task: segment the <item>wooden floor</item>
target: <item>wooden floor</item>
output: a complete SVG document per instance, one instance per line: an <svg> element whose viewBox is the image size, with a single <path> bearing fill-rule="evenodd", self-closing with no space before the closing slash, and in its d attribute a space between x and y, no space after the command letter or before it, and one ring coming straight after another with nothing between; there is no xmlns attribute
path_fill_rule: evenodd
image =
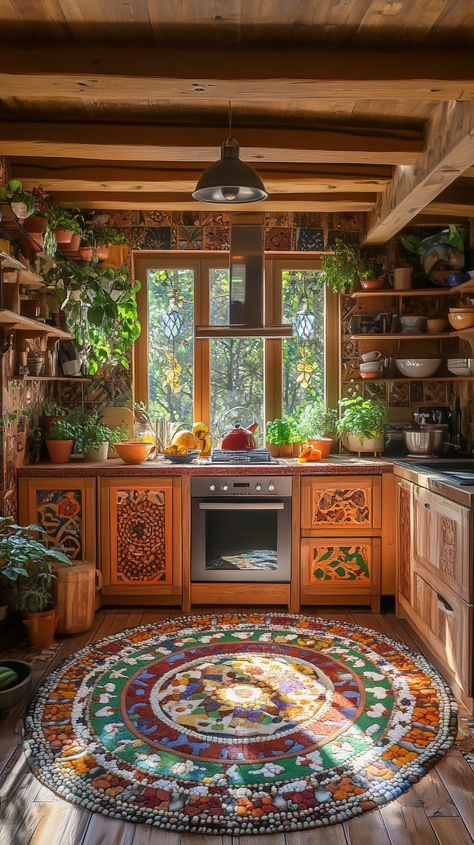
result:
<svg viewBox="0 0 474 845"><path fill-rule="evenodd" d="M14 712L0 719L0 845L412 845L465 845L474 841L474 772L461 754L458 743L422 780L401 797L379 810L374 810L344 823L327 828L298 833L235 837L225 836L206 836L171 833L110 819L66 803L40 784L30 772L21 750L22 712ZM59 661L91 641L136 625L148 623L179 614L168 611L124 611L108 610L98 612L94 629L86 634L61 641L50 660L34 662L35 683L39 683ZM363 612L334 612L321 615L374 628L417 649L405 626L391 614L379 615ZM35 655L24 649L7 648L0 655L30 659ZM463 740L463 747L474 748L474 742Z"/></svg>

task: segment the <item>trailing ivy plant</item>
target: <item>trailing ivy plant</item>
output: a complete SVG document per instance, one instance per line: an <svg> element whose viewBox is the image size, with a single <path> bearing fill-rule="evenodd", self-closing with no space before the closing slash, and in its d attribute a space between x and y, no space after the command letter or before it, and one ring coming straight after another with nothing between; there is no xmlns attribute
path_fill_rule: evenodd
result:
<svg viewBox="0 0 474 845"><path fill-rule="evenodd" d="M115 268L104 268L97 264L73 262L57 258L44 274L46 282L54 288L54 297L65 314L67 327L72 332L81 351L83 365L91 375L95 374L103 364L121 365L128 370L129 366L128 353L139 336L141 329L138 318L136 298L141 283L131 281L126 267Z"/></svg>
<svg viewBox="0 0 474 845"><path fill-rule="evenodd" d="M47 209L45 213L47 223L44 235L44 249L47 255L51 257L55 256L57 250L56 229L61 229L72 232L74 234L81 234L81 228L77 215L71 211L52 204Z"/></svg>
<svg viewBox="0 0 474 845"><path fill-rule="evenodd" d="M339 293L343 294L348 292L360 278L361 267L359 246L344 243L342 239L336 238L334 244L333 251L322 256L321 260L322 266L322 282L335 293Z"/></svg>

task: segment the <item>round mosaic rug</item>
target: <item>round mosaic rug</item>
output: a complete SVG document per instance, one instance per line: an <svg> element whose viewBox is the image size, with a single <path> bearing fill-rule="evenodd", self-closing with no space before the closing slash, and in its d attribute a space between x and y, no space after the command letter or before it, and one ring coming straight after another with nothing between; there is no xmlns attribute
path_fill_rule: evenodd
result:
<svg viewBox="0 0 474 845"><path fill-rule="evenodd" d="M130 630L83 648L51 674L34 699L26 720L25 744L35 776L65 799L111 817L152 824L165 829L206 833L256 833L298 830L341 821L394 799L422 777L452 744L456 730L456 711L446 683L425 659L377 632L324 619L273 613L192 616Z"/></svg>

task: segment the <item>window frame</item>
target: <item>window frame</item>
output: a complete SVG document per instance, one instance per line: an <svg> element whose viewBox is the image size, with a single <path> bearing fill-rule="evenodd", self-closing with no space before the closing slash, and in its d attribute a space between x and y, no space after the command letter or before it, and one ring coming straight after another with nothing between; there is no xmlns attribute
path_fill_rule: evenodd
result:
<svg viewBox="0 0 474 845"><path fill-rule="evenodd" d="M209 275L211 269L221 269L228 266L228 251L170 253L157 250L148 252L141 251L133 254L133 276L141 282L141 288L137 296L138 314L142 329L140 336L134 346L132 365L132 387L134 400L148 404L148 294L147 271L161 267L168 269L193 269L195 284L194 309L194 325L209 325ZM281 286L281 273L286 270L300 270L317 271L321 269L321 256L298 256L292 253L273 255L265 254L265 305L266 323L281 324L282 307ZM325 355L324 386L327 405L336 409L340 393L340 297L326 288L325 297ZM264 353L263 369L264 377L264 420L270 420L282 415L282 339L263 339ZM193 418L208 423L210 418L210 340L193 338Z"/></svg>

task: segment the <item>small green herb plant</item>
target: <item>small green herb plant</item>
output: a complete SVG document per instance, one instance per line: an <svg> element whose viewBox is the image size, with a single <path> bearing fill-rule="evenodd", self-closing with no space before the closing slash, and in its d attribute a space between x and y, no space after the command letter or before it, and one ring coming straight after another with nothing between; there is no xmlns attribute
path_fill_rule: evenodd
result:
<svg viewBox="0 0 474 845"><path fill-rule="evenodd" d="M0 189L0 200L12 203L24 203L27 211L27 216L31 216L35 212L36 206L35 198L31 192L24 189L21 181L17 179L10 179L6 188Z"/></svg>
<svg viewBox="0 0 474 845"><path fill-rule="evenodd" d="M54 400L47 398L49 399L44 400L42 406L42 412L44 416L53 416L64 417L68 415L68 410L60 404Z"/></svg>
<svg viewBox="0 0 474 845"><path fill-rule="evenodd" d="M53 420L45 438L51 440L76 440L81 438L81 427L74 421L64 418Z"/></svg>
<svg viewBox="0 0 474 845"><path fill-rule="evenodd" d="M317 400L307 404L302 411L299 422L299 430L303 441L313 438L320 438L329 436L335 432L337 419L337 412L333 409L327 407L323 400Z"/></svg>
<svg viewBox="0 0 474 845"><path fill-rule="evenodd" d="M279 446L293 442L291 438L293 433L292 429L292 425L290 421L285 419L277 418L272 421L268 421L266 425L266 441L272 445Z"/></svg>
<svg viewBox="0 0 474 845"><path fill-rule="evenodd" d="M386 415L386 409L382 402L375 400L365 399L360 396L352 398L345 398L340 400L339 403L342 413L340 418L337 423L337 430L338 434L354 434L364 438L371 438L380 436L383 432Z"/></svg>
<svg viewBox="0 0 474 845"><path fill-rule="evenodd" d="M95 412L83 420L81 436L82 450L87 451L91 449L98 449L102 444L107 442L112 445L122 440L126 439L126 436L120 427L112 429L104 424L99 413Z"/></svg>
<svg viewBox="0 0 474 845"><path fill-rule="evenodd" d="M72 561L60 550L52 547L48 548L38 537L45 534L45 529L38 525L18 526L12 517L0 517L0 575L13 586L13 602L16 609L25 612L37 612L45 610L52 604L52 582L55 577L54 564L59 563L71 565Z"/></svg>

